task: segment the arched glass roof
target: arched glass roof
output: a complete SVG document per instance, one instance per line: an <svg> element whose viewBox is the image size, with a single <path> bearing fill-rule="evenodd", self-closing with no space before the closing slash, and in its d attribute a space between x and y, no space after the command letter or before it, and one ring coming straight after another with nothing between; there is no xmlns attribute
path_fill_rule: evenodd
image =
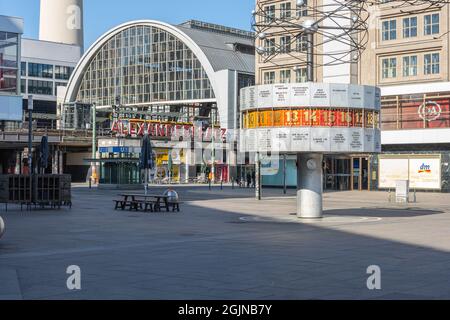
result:
<svg viewBox="0 0 450 320"><path fill-rule="evenodd" d="M215 98L211 83L204 68L198 58L186 44L173 34L157 26L137 23L129 26L121 31L110 36L93 55L89 63L83 68L82 79L79 83L79 89L75 93L77 102L90 104L95 103L99 106L113 105L116 101L116 97L120 97L121 103L125 105L172 102L178 101L211 99Z"/></svg>

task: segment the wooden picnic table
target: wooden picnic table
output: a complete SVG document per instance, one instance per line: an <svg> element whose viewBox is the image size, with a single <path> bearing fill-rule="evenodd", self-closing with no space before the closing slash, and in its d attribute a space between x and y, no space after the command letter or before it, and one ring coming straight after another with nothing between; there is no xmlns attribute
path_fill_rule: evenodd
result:
<svg viewBox="0 0 450 320"><path fill-rule="evenodd" d="M122 210L126 210L125 209L128 203L131 210L132 208L133 210L133 204L137 204L139 200L142 200L147 203L148 199L155 199L154 204L155 211L160 211L161 207L165 207L167 212L169 212L169 204L168 199L169 197L165 195L155 194L130 193L124 193L117 196L122 197L123 201L122 202ZM164 202L163 206L162 202Z"/></svg>

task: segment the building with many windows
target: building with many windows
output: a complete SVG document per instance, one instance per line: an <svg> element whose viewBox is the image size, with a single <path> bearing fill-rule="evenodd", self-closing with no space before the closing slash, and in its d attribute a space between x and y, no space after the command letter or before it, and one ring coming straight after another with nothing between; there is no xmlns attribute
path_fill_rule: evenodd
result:
<svg viewBox="0 0 450 320"><path fill-rule="evenodd" d="M334 155L326 158L324 163L325 177L324 187L329 190L367 190L393 188L397 179L408 179L412 188L437 191L449 191L450 169L450 57L448 53L450 41L450 5L426 6L398 6L398 1L387 1L379 5L369 6L369 39L359 63L343 64L339 66L322 66L321 56L317 57L317 67L314 73L314 80L318 82L338 82L377 86L381 88L382 100L382 116L381 120L383 155L369 155L342 156ZM306 39L302 36L294 37L289 30L276 27L278 19L287 19L298 22L308 16L307 7L303 4L314 5L334 2L334 0L310 0L306 1L282 0L257 0L257 7L264 11L265 24L274 23L270 38L256 39L256 46L264 48L265 55L276 49L278 53L268 61L263 54L256 57L256 84L306 82L306 65L302 62L306 53ZM297 185L295 159L288 157L287 170L288 185ZM265 185L282 185L283 175L280 169L279 175L263 177ZM331 45L317 49L325 52L333 49Z"/></svg>
<svg viewBox="0 0 450 320"><path fill-rule="evenodd" d="M51 156L47 172L62 173L73 173L75 181L85 181L87 171L83 162L79 160L81 154L85 155L89 151L91 143L90 139L86 137L87 133L81 134L85 137L71 137L71 133L65 135L58 130L57 125L60 117L57 107L57 91L60 86L65 87L82 53L79 46L69 44L22 38L23 26L23 20L18 18L0 16L0 23L0 114L0 146L1 164L0 173L19 173L28 172L28 115L27 108L29 95L33 96L33 121L34 145L38 146L43 135L48 135L51 149Z"/></svg>
<svg viewBox="0 0 450 320"><path fill-rule="evenodd" d="M395 0L371 8L370 43L362 58L359 67L359 83L381 86L382 96L382 140L384 153L380 156L378 165L380 169L378 184L379 188L393 188L396 179L410 180L411 188L450 191L450 108L450 57L448 52L450 43L450 5L441 5L433 7L397 7Z"/></svg>
<svg viewBox="0 0 450 320"><path fill-rule="evenodd" d="M12 121L22 121L22 98L20 92L21 38L23 31L23 20L19 18L3 16L0 16L0 126L3 130ZM0 172L12 172L16 170L16 159L8 153L6 155L0 152Z"/></svg>
<svg viewBox="0 0 450 320"><path fill-rule="evenodd" d="M253 33L199 21L189 21L176 26L157 21L145 20L130 22L116 27L106 33L96 41L80 60L67 86L62 109L62 127L67 130L86 127L92 120L92 111L95 107L97 129L112 133L114 138L99 138L98 157L100 183L109 185L141 183L141 172L138 167L141 136L148 131L153 142L157 167L154 177L158 179L167 179L170 174L173 181L185 182L206 174L207 170L213 171L217 180L227 181L236 174L236 150L224 151L225 133L239 127L239 89L254 84L254 52ZM211 156L196 161L192 153L191 137L181 136L175 141L176 132L192 133L195 126L202 134L201 144L204 149L216 139L213 149L217 149L215 157ZM217 137L210 132L220 132Z"/></svg>

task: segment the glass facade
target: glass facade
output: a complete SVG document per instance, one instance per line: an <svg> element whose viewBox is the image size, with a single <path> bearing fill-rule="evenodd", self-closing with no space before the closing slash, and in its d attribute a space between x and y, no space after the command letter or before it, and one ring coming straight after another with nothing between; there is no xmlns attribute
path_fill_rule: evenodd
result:
<svg viewBox="0 0 450 320"><path fill-rule="evenodd" d="M77 101L89 104L95 103L99 106L110 106L116 104L116 96L121 98L120 104L127 105L174 101L211 99L215 98L210 82L200 62L190 49L180 40L173 35L157 27L145 26L133 26L112 37L97 53L84 74L78 93Z"/></svg>
<svg viewBox="0 0 450 320"><path fill-rule="evenodd" d="M16 94L17 92L18 67L19 56L17 58L18 46L18 41L19 37L18 34L5 32L0 31L0 93L5 93Z"/></svg>
<svg viewBox="0 0 450 320"><path fill-rule="evenodd" d="M55 68L55 79L62 80L69 80L70 77L74 69L74 68L66 66L60 66L56 65Z"/></svg>
<svg viewBox="0 0 450 320"><path fill-rule="evenodd" d="M31 77L45 78L52 79L53 77L53 65L34 63L28 63L28 76Z"/></svg>

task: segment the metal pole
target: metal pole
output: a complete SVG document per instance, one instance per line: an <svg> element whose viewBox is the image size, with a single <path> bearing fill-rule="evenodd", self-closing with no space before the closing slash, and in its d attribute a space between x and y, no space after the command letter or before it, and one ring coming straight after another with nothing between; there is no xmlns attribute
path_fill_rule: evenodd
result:
<svg viewBox="0 0 450 320"><path fill-rule="evenodd" d="M92 106L92 155L92 159L96 159L97 150L96 141L96 106L95 102ZM91 175L91 179L89 180L94 180L94 183L96 183L96 163L92 161L91 166L92 170Z"/></svg>
<svg viewBox="0 0 450 320"><path fill-rule="evenodd" d="M314 82L314 33L312 32L308 32L306 33L307 39L307 81L310 82Z"/></svg>
<svg viewBox="0 0 450 320"><path fill-rule="evenodd" d="M285 153L283 156L283 193L286 194L287 194L287 186L286 171L286 167L287 157Z"/></svg>
<svg viewBox="0 0 450 320"><path fill-rule="evenodd" d="M211 112L211 119L212 125L211 123L212 135L212 155L211 157L212 163L211 165L212 183L215 183L215 116L214 109L212 109Z"/></svg>
<svg viewBox="0 0 450 320"><path fill-rule="evenodd" d="M260 154L258 153L256 153L256 157L255 176L255 188L256 198L257 200L261 200L262 199L261 184L261 171L260 158Z"/></svg>

